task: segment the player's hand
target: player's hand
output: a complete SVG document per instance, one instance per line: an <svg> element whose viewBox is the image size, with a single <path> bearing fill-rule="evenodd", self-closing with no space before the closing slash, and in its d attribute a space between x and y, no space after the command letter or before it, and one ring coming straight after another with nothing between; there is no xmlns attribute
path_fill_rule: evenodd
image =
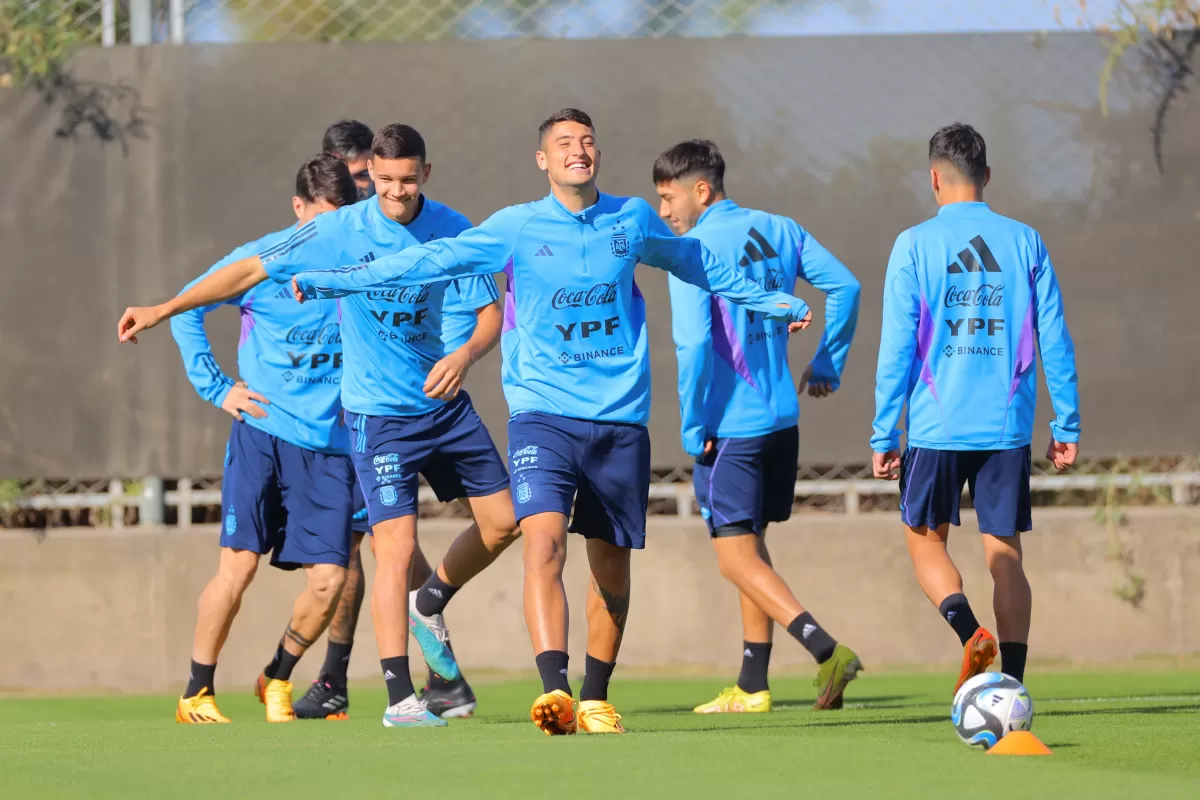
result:
<svg viewBox="0 0 1200 800"><path fill-rule="evenodd" d="M885 453L873 452L872 464L874 477L878 479L891 480L898 480L901 463L900 455L898 450L891 450Z"/></svg>
<svg viewBox="0 0 1200 800"><path fill-rule="evenodd" d="M1070 469L1076 461L1078 454L1078 443L1061 443L1051 439L1046 455L1047 459L1051 461L1058 472L1063 473Z"/></svg>
<svg viewBox="0 0 1200 800"><path fill-rule="evenodd" d="M161 306L154 306L150 307L128 307L120 318L118 325L118 336L120 343L128 342L137 343L137 334L145 330L151 329L161 323L165 317Z"/></svg>
<svg viewBox="0 0 1200 800"><path fill-rule="evenodd" d="M821 380L813 381L812 378L813 367L810 363L805 369L799 382L797 393L802 394L807 389L809 396L816 398L821 398L832 394L834 391L831 381Z"/></svg>
<svg viewBox="0 0 1200 800"><path fill-rule="evenodd" d="M705 440L704 446L701 455L701 459L706 460L712 455L715 447L715 440L710 438Z"/></svg>
<svg viewBox="0 0 1200 800"><path fill-rule="evenodd" d="M291 286L294 298L300 303L302 304L306 301L306 297L298 282L297 277L293 275L291 282Z"/></svg>
<svg viewBox="0 0 1200 800"><path fill-rule="evenodd" d="M461 348L437 362L431 370L424 385L423 390L429 399L452 400L461 389L471 363L469 355Z"/></svg>
<svg viewBox="0 0 1200 800"><path fill-rule="evenodd" d="M804 318L797 322L793 322L789 323L788 328L789 333L794 333L805 329L809 327L812 321L812 313L810 309L806 314Z"/></svg>
<svg viewBox="0 0 1200 800"><path fill-rule="evenodd" d="M269 415L259 404L270 404L266 398L250 389L244 382L239 382L232 387L222 403L221 408L239 421L244 421L243 412L255 418L262 419Z"/></svg>

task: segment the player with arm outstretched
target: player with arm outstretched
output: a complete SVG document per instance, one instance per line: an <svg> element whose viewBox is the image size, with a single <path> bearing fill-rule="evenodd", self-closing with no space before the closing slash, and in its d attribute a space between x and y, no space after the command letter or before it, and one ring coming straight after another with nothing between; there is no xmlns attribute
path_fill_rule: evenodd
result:
<svg viewBox="0 0 1200 800"><path fill-rule="evenodd" d="M316 303L299 313L287 290L266 282L224 301L239 308L241 319L237 382L225 374L216 361L205 332L204 317L218 305L195 308L172 319L171 326L191 382L203 398L235 417L226 451L222 495L221 553L217 573L201 594L188 685L177 704L176 720L182 723L228 723L216 705L214 675L218 656L262 555L272 553L271 564L284 569L304 568L308 586L297 600L283 636L255 688L271 723L293 720L291 672L300 657L325 628L341 590L349 555L354 473L348 454L348 433L341 421L340 380L342 354L336 313ZM300 224L244 245L213 266L206 276L247 255L287 240L296 230L318 216L355 202L355 189L347 168L333 156L321 155L306 162L298 172L293 208Z"/></svg>
<svg viewBox="0 0 1200 800"><path fill-rule="evenodd" d="M809 651L818 664L816 710L841 708L846 684L855 678L862 664L853 651L837 642L796 599L772 565L765 541L768 523L789 520L794 505L799 443L797 391L789 369L786 326L753 311L737 308L715 295L670 276L672 324L679 370L679 395L684 449L696 459L693 475L695 493L711 535L720 571L739 591L743 625L743 664L737 683L694 710L698 713L765 712L772 707L767 675L775 621ZM724 193L725 162L715 143L693 139L668 149L654 162L653 179L661 201L659 213L678 234L699 240L726 261L737 263L747 277L766 289L782 289L802 280L827 293L825 330L820 345L801 382L815 398L836 392L857 323L859 284L849 270L792 219L738 206Z"/></svg>
<svg viewBox="0 0 1200 800"><path fill-rule="evenodd" d="M298 274L292 284L299 300L375 291L403 291L405 287L487 273L502 263L508 279L502 342L504 391L510 408L509 453L515 511L525 537L525 612L544 692L534 703L530 717L547 734L623 732L619 716L607 699L607 687L619 649L630 602L630 550L644 547L650 468L649 438L650 380L645 302L633 278L638 262L658 267L763 314L788 320L795 329L807 326L812 314L801 300L784 293L763 291L695 240L675 238L644 200L601 194L595 186L601 157L591 119L581 111L566 108L541 124L536 160L549 179L551 192L542 200L505 209L461 236L427 244L360 266ZM588 601L588 654L577 716L567 677L567 602L562 580L568 529L585 536L592 581Z"/></svg>
<svg viewBox="0 0 1200 800"><path fill-rule="evenodd" d="M519 536L514 519L505 465L466 394L459 391L466 369L495 343L486 326L474 333L462 352L446 356L440 332L447 282L356 295L338 304L345 363L341 399L351 431L351 456L368 505L377 569L371 597L375 628L389 700L382 719L385 727L444 726L415 693L408 668L408 634L411 627L430 669L450 682L460 678L459 668L436 617L414 612L415 596L409 593L409 574L416 537L418 475L423 473L442 502L467 497L476 523L454 542L443 563L448 579L466 581ZM370 169L378 191L375 197L306 224L286 241L219 270L164 306L128 309L118 327L123 339L129 339L191 303L203 304L246 283L256 283L268 276L284 282L300 270L347 262L369 263L399 250L436 237L436 230L422 228L441 214L455 213L419 194L419 172L427 173L424 140L408 125L389 125L375 135ZM461 301L478 310L494 304L499 292L490 273L456 281Z"/></svg>
<svg viewBox="0 0 1200 800"><path fill-rule="evenodd" d="M955 124L937 131L929 145L931 186L940 209L937 216L899 235L887 267L876 388L876 414L871 442L875 477L900 481L901 513L908 547L921 588L960 638L965 652L955 689L990 666L997 653L997 639L979 624L963 592L962 578L947 552L948 527L960 524L959 504L964 484L969 488L995 588L993 600L1003 672L1023 681L1033 598L1022 564L1022 534L1032 529L1030 487L1031 449L1036 401L1035 345L1039 349L1055 413L1047 457L1063 472L1077 460L1080 426L1074 346L1066 325L1061 294L1046 247L1035 229L993 212L981 197L990 177L984 139L969 125ZM907 446L901 458L899 423L904 414Z"/></svg>

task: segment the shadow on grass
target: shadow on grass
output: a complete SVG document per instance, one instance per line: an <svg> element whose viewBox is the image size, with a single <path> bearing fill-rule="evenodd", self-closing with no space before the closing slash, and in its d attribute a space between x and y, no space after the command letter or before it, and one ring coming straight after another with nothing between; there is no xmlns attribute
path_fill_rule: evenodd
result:
<svg viewBox="0 0 1200 800"><path fill-rule="evenodd" d="M910 695L896 695L892 696L879 696L855 697L847 699L847 708L867 710L874 709L913 708L935 705L933 701L921 703L897 703L896 701L910 700L916 696ZM694 705L671 705L654 707L630 706L630 713L661 714L692 714ZM812 700L791 699L781 702L773 702L773 711L798 711L811 709Z"/></svg>

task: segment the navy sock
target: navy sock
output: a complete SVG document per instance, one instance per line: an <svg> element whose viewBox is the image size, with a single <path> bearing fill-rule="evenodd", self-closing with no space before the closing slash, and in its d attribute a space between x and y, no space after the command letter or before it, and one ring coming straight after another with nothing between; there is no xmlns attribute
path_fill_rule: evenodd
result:
<svg viewBox="0 0 1200 800"><path fill-rule="evenodd" d="M737 683L738 689L751 694L768 690L769 686L767 677L772 644L766 643L744 642L742 667Z"/></svg>
<svg viewBox="0 0 1200 800"><path fill-rule="evenodd" d="M291 674L301 656L292 654L286 651L281 641L272 660L264 670L264 675L269 679L276 679L285 681L290 680Z"/></svg>
<svg viewBox="0 0 1200 800"><path fill-rule="evenodd" d="M818 663L822 664L833 656L837 643L815 620L809 612L804 612L789 624L787 629L789 633L806 648Z"/></svg>
<svg viewBox="0 0 1200 800"><path fill-rule="evenodd" d="M999 646L1001 657L1001 671L1023 683L1028 649L1027 643L1009 642L1001 642Z"/></svg>
<svg viewBox="0 0 1200 800"><path fill-rule="evenodd" d="M956 593L945 598L939 606L939 611L958 635L962 644L965 645L971 638L979 627L978 621L972 611L964 594Z"/></svg>
<svg viewBox="0 0 1200 800"><path fill-rule="evenodd" d="M189 681L182 697L189 698L198 695L202 689L207 689L210 696L215 695L214 678L216 664L206 665L193 661L190 666Z"/></svg>
<svg viewBox="0 0 1200 800"><path fill-rule="evenodd" d="M567 669L568 663L568 654L564 652L551 650L536 654L535 661L543 683L543 691L547 694L556 690L561 690L571 695Z"/></svg>
<svg viewBox="0 0 1200 800"><path fill-rule="evenodd" d="M430 616L441 614L458 589L441 580L435 570L418 591L415 602L417 611L424 616Z"/></svg>
<svg viewBox="0 0 1200 800"><path fill-rule="evenodd" d="M615 668L615 662L604 662L587 654L585 664L585 675L579 699L583 701L592 700L607 701L609 681Z"/></svg>
<svg viewBox="0 0 1200 800"><path fill-rule="evenodd" d="M381 659L380 662L388 693L388 705L393 706L415 694L414 688L409 670L409 660L408 655Z"/></svg>
<svg viewBox="0 0 1200 800"><path fill-rule="evenodd" d="M345 687L348 681L348 665L353 643L341 643L330 640L328 643L326 657L320 673L321 680L338 687Z"/></svg>

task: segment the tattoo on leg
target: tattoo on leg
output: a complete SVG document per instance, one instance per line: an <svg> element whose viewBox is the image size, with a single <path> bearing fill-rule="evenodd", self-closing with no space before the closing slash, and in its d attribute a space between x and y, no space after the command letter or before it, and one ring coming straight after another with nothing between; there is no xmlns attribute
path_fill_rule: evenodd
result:
<svg viewBox="0 0 1200 800"><path fill-rule="evenodd" d="M623 594L615 594L605 589L593 577L592 586L594 593L601 598L612 620L618 629L618 634L615 647L620 647L627 618L630 600L630 590L626 589Z"/></svg>
<svg viewBox="0 0 1200 800"><path fill-rule="evenodd" d="M313 641L308 639L293 629L289 622L285 630L284 637L292 641L299 646L306 649L310 647L313 643Z"/></svg>

